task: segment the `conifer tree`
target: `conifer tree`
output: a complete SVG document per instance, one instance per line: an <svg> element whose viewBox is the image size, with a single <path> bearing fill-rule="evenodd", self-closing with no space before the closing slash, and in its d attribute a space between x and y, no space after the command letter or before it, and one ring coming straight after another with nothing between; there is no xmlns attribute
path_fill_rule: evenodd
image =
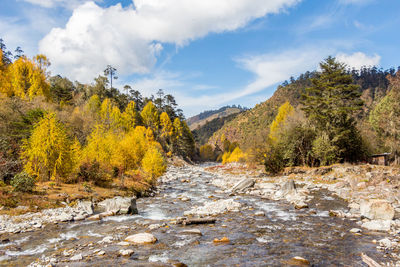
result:
<svg viewBox="0 0 400 267"><path fill-rule="evenodd" d="M361 144L361 138L355 126L354 113L364 104L360 98L359 86L354 84L352 76L346 72L346 67L343 63L337 62L334 57L329 57L320 64L321 71L317 75L317 77L311 79L312 87L306 88L306 92L303 96L304 111L308 118L320 133L325 133L328 139L326 143L336 147L336 159L342 161L354 161L360 158Z"/></svg>

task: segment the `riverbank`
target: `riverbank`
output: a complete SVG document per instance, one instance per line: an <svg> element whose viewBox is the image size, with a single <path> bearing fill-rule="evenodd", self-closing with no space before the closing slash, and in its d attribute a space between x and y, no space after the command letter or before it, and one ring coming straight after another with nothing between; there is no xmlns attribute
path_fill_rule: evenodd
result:
<svg viewBox="0 0 400 267"><path fill-rule="evenodd" d="M400 240L396 237L400 230L400 169L395 167L368 165L351 165L341 164L325 167L315 168L297 167L285 169L284 174L279 176L267 176L259 169L249 169L244 165L236 163L211 167L205 170L218 176L212 183L226 192L232 194L243 193L273 200L284 200L290 203L297 209L308 209L308 204L313 198L313 192L321 190L328 190L334 195L346 201L347 209L343 210L329 210L330 216L354 220L359 228L351 229L355 233L361 235L363 231L375 231L385 233L386 238L377 243L377 248L384 250L399 261Z"/></svg>

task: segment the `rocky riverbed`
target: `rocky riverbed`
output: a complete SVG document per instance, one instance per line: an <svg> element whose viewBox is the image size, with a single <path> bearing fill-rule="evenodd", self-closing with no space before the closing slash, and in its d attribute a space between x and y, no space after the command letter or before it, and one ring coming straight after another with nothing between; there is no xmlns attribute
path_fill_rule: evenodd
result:
<svg viewBox="0 0 400 267"><path fill-rule="evenodd" d="M153 197L136 199L132 198L115 199L106 203L78 202L76 206L13 217L0 217L0 265L9 266L133 266L286 266L290 265L339 266L367 266L362 260L361 253L384 265L394 266L398 256L397 241L394 234L397 229L396 204L389 201L358 203L354 198L341 198L340 191L333 189L335 183L316 183L311 178L288 176L277 178L246 174L228 174L221 169L211 169L206 165L196 166L189 165L181 167L169 167L168 172L161 178L157 194ZM389 230L380 231L364 225L369 222L386 224L389 220ZM138 215L135 210L137 204Z"/></svg>

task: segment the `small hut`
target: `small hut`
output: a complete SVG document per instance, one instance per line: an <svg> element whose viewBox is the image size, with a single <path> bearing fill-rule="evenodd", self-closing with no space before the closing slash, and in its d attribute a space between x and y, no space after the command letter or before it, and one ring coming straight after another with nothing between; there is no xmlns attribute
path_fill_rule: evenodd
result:
<svg viewBox="0 0 400 267"><path fill-rule="evenodd" d="M371 155L371 164L380 165L388 166L388 162L389 156L391 153L381 153L383 154L379 154Z"/></svg>

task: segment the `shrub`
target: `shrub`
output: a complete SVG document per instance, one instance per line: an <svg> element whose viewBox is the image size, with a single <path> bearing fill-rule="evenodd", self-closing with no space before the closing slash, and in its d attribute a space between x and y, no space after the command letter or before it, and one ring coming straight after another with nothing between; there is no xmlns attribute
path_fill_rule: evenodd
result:
<svg viewBox="0 0 400 267"><path fill-rule="evenodd" d="M35 179L27 173L26 172L22 172L17 174L16 174L12 180L11 179L11 184L15 191L22 192L32 192L32 191L35 186Z"/></svg>
<svg viewBox="0 0 400 267"><path fill-rule="evenodd" d="M97 161L93 161L89 163L87 162L83 163L79 168L79 171L77 175L79 181L82 182L88 182L92 181L96 185L101 186L107 184L108 180L106 174L101 170L100 165Z"/></svg>
<svg viewBox="0 0 400 267"><path fill-rule="evenodd" d="M319 160L321 165L329 165L338 161L338 156L339 148L333 144L328 135L324 133L313 141L312 148L312 152L315 158Z"/></svg>
<svg viewBox="0 0 400 267"><path fill-rule="evenodd" d="M202 160L209 161L215 160L215 157L213 149L211 145L207 144L206 144L200 147L200 156Z"/></svg>

